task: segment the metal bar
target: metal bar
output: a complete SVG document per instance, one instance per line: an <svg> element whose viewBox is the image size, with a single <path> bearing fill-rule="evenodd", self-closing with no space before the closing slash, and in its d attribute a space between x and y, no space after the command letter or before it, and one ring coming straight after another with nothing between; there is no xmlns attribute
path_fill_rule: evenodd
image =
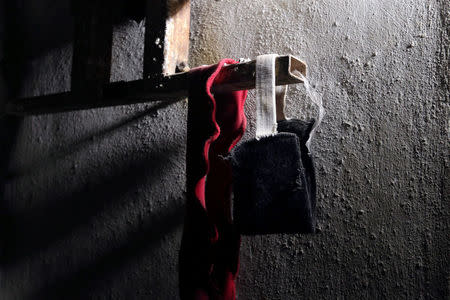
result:
<svg viewBox="0 0 450 300"><path fill-rule="evenodd" d="M108 84L104 86L102 98L93 97L84 97L81 101L80 97L70 92L14 100L7 105L7 113L21 115L51 113L95 108L158 101L182 99L188 96L189 80L190 72L183 72L157 78L151 78L127 82L116 82ZM255 61L242 63L233 65L225 66L216 81L212 88L212 93L218 93L226 91L246 90L255 88ZM276 61L276 85L281 85L301 83L304 81L295 73L299 72L306 77L306 64L293 56L279 56Z"/></svg>

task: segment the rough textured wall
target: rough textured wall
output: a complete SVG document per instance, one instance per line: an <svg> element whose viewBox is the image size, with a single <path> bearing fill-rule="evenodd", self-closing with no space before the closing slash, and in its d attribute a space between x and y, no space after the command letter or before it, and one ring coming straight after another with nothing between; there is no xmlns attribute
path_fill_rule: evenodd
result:
<svg viewBox="0 0 450 300"><path fill-rule="evenodd" d="M322 94L327 114L313 143L318 176L318 215L321 232L315 236L283 235L243 238L239 282L239 299L449 299L449 180L448 15L448 1L405 0L333 1L258 0L193 0L190 66L217 62L222 57L249 58L264 53L294 54L308 62L311 81ZM2 255L0 274L1 299L177 299L177 253L180 242L184 195L185 174L186 102L167 105L159 103L21 118L6 117L1 120L0 198ZM22 1L24 8L12 12L4 7L1 35L3 77L1 95L34 95L70 89L71 30L68 2ZM112 73L112 80L130 80L142 77L143 25L130 20L118 25L115 32ZM314 116L314 108L306 98L302 85L290 88L287 100L289 116L303 118ZM246 139L254 133L254 96L252 92L246 106L250 124Z"/></svg>

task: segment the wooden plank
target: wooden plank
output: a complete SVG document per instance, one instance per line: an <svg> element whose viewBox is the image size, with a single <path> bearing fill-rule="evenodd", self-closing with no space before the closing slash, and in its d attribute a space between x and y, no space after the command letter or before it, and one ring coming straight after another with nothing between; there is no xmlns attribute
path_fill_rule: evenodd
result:
<svg viewBox="0 0 450 300"><path fill-rule="evenodd" d="M183 72L172 75L165 76L158 78L152 78L139 80L128 82L116 82L105 85L103 89L103 97L81 102L78 96L70 92L15 100L7 105L7 113L20 115L27 114L55 113L65 111L77 110L120 105L126 105L154 101L165 101L170 100L183 99L188 96L189 80L189 72ZM212 93L218 93L226 91L244 90L253 89L255 86L255 61L238 64L225 66L220 74L216 83L212 88ZM276 85L281 85L301 83L304 81L295 73L299 72L306 77L306 64L292 56L281 56L276 59Z"/></svg>
<svg viewBox="0 0 450 300"><path fill-rule="evenodd" d="M187 98L188 84L188 73L180 73L176 75L167 76L157 79L152 78L127 82L121 81L108 84L104 86L102 98L95 98L91 97L80 99L79 95L69 92L19 99L12 101L6 105L6 113L18 115L30 115L54 113L79 110L122 105L128 105L156 101L173 101L177 99L181 100Z"/></svg>
<svg viewBox="0 0 450 300"><path fill-rule="evenodd" d="M190 14L190 0L147 0L146 19L146 27L144 51L144 78L157 77L164 75L174 74L178 66L187 66L188 62L189 46Z"/></svg>
<svg viewBox="0 0 450 300"><path fill-rule="evenodd" d="M188 65L189 46L190 24L190 0L170 0L168 10L169 15L166 24L165 50L164 57L163 74L172 74L177 71L184 71Z"/></svg>
<svg viewBox="0 0 450 300"><path fill-rule="evenodd" d="M231 90L240 90L253 89L255 85L255 68L256 62L254 59L253 61L227 66L217 79L220 84L216 86L213 86L213 92L218 93ZM276 85L283 85L297 83L301 83L304 81L295 73L299 72L305 76L306 76L306 65L304 62L293 56L287 55L289 56L281 56L277 57L275 63L276 81Z"/></svg>

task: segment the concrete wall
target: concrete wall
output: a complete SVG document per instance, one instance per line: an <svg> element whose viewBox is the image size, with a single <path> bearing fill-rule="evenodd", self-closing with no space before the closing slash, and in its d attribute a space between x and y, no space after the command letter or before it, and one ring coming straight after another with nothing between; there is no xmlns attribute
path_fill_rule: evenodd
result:
<svg viewBox="0 0 450 300"><path fill-rule="evenodd" d="M315 236L281 235L243 238L238 286L240 299L449 299L449 178L448 1L404 0L337 1L293 0L193 0L190 66L213 63L224 57L251 58L264 53L294 54L308 62L311 81L322 94L327 115L313 142L318 178L318 216L321 232ZM186 101L169 105L155 103L21 118L3 117L0 122L0 176L1 241L0 299L177 299L177 254L180 243L185 186ZM24 1L3 2L0 55L3 71L0 85L2 97L41 95L70 89L71 41L72 28L68 1ZM130 80L142 77L143 23L127 20L115 26L112 80ZM315 109L306 98L303 87L299 85L289 89L288 116L302 118L314 116ZM254 129L254 94L250 93L246 108L250 123L246 138L251 137Z"/></svg>

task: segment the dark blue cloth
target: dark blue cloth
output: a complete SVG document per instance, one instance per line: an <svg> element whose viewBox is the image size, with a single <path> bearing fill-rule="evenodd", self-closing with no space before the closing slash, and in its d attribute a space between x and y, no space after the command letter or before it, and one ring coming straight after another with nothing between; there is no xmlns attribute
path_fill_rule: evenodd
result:
<svg viewBox="0 0 450 300"><path fill-rule="evenodd" d="M233 173L233 221L240 233L249 235L279 233L311 233L315 232L316 181L313 161L305 144L309 136L314 121L306 122L293 119L278 122L278 135L266 137L259 140L254 139L243 143L235 147L230 157Z"/></svg>

